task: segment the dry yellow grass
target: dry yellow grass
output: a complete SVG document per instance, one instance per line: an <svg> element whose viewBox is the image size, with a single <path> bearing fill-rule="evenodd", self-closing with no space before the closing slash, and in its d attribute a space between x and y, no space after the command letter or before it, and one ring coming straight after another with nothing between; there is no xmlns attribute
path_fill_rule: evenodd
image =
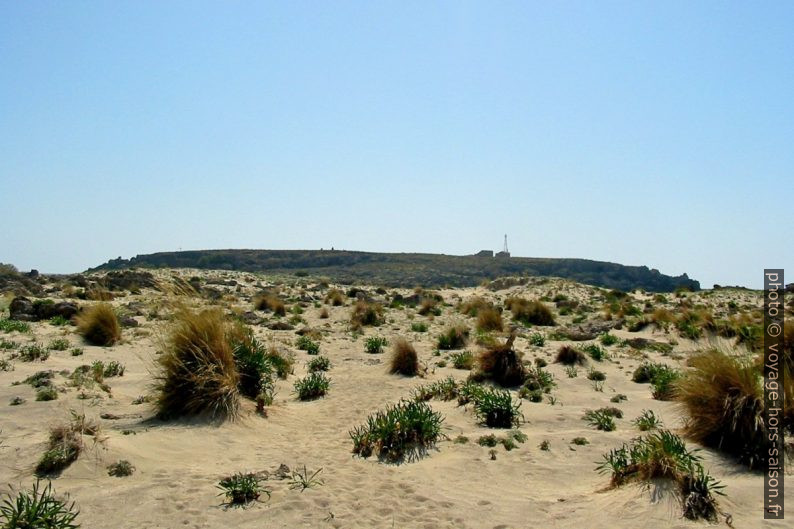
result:
<svg viewBox="0 0 794 529"><path fill-rule="evenodd" d="M112 306L106 303L100 303L87 308L76 317L77 328L80 334L89 342L96 345L109 346L117 342L121 337L121 328L117 317Z"/></svg>

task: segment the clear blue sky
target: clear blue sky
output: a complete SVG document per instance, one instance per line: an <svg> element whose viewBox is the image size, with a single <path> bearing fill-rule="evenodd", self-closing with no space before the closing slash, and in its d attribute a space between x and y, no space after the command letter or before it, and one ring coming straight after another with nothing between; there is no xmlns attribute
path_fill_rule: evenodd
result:
<svg viewBox="0 0 794 529"><path fill-rule="evenodd" d="M124 2L0 1L0 261L49 272L76 272L118 256L182 249L231 248L321 248L461 254L500 248L506 232L513 255L585 258L648 266L669 274L688 273L708 288L714 283L761 286L763 267L789 267L788 281L794 281L794 2L395 2Z"/></svg>

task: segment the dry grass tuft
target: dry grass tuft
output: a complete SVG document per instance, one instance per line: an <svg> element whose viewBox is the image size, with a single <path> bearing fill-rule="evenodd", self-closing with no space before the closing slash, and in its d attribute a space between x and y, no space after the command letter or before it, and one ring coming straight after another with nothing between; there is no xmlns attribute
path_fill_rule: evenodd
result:
<svg viewBox="0 0 794 529"><path fill-rule="evenodd" d="M684 432L690 438L702 444L724 451L737 457L752 468L765 460L765 441L766 431L763 420L764 401L763 380L760 372L750 361L714 346L689 358L689 364L692 368L677 383L677 396L687 416Z"/></svg>
<svg viewBox="0 0 794 529"><path fill-rule="evenodd" d="M554 362L569 366L576 365L585 365L587 361L587 357L584 352L569 345L563 345L559 349Z"/></svg>
<svg viewBox="0 0 794 529"><path fill-rule="evenodd" d="M164 353L158 357L160 371L156 376L156 406L160 417L167 418L207 413L216 418L235 418L239 408L239 376L232 347L229 341L234 330L226 321L221 311L216 309L196 313L183 309L177 312L169 335L164 346Z"/></svg>
<svg viewBox="0 0 794 529"><path fill-rule="evenodd" d="M76 321L79 333L89 342L96 345L107 346L115 344L121 337L121 328L117 317L111 305L106 303L99 303L85 310L76 316Z"/></svg>
<svg viewBox="0 0 794 529"><path fill-rule="evenodd" d="M480 309L478 312L476 326L478 330L487 332L490 331L502 331L504 327L501 313L495 308L491 306Z"/></svg>
<svg viewBox="0 0 794 529"><path fill-rule="evenodd" d="M392 355L390 359L389 372L393 374L401 374L407 376L416 376L420 371L417 353L412 344L403 338L399 338L394 341Z"/></svg>
<svg viewBox="0 0 794 529"><path fill-rule="evenodd" d="M255 310L270 311L277 315L282 316L286 316L286 307L283 301L274 294L272 293L264 293L254 297L254 304Z"/></svg>
<svg viewBox="0 0 794 529"><path fill-rule="evenodd" d="M333 289L329 290L325 298L325 303L329 303L333 306L340 306L344 305L345 296L343 292L338 289Z"/></svg>
<svg viewBox="0 0 794 529"><path fill-rule="evenodd" d="M522 362L522 355L512 347L515 336L511 335L506 343L492 346L482 351L477 358L478 369L473 378L477 380L491 379L498 384L505 387L510 387L522 385L527 375Z"/></svg>
<svg viewBox="0 0 794 529"><path fill-rule="evenodd" d="M358 300L351 311L351 324L354 329L359 329L364 326L379 326L384 322L383 317L383 309L381 305L376 303L372 303L362 300Z"/></svg>
<svg viewBox="0 0 794 529"><path fill-rule="evenodd" d="M505 300L505 306L512 312L514 320L521 322L528 325L549 326L555 326L555 321L552 312L546 305L539 301L532 301L522 298L511 297Z"/></svg>

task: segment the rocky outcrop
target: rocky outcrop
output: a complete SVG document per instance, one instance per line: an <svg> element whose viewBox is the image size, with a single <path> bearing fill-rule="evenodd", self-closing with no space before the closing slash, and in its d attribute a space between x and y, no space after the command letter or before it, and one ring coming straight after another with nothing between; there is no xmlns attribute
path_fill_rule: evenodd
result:
<svg viewBox="0 0 794 529"><path fill-rule="evenodd" d="M57 316L60 316L66 319L70 319L78 313L79 308L75 303L66 301L56 302L47 299L43 299L32 301L25 297L19 296L13 299L9 307L10 315L10 319L22 321L34 321L47 320Z"/></svg>

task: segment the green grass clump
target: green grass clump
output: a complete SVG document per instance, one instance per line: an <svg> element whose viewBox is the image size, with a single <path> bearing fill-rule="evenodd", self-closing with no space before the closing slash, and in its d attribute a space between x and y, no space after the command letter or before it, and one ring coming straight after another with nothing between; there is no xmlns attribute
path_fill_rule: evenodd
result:
<svg viewBox="0 0 794 529"><path fill-rule="evenodd" d="M608 354L603 348L596 344L589 344L583 347L583 351L587 353L593 360L600 362L608 358Z"/></svg>
<svg viewBox="0 0 794 529"><path fill-rule="evenodd" d="M601 409L597 410L590 410L585 413L584 419L592 426L599 430L606 431L614 431L616 427L614 420L614 415L607 410Z"/></svg>
<svg viewBox="0 0 794 529"><path fill-rule="evenodd" d="M319 344L313 340L308 335L304 335L299 337L296 341L296 346L298 349L306 351L310 355L315 355L319 354L320 348Z"/></svg>
<svg viewBox="0 0 794 529"><path fill-rule="evenodd" d="M318 356L310 361L307 366L310 373L322 371L328 371L332 365L328 357L322 356Z"/></svg>
<svg viewBox="0 0 794 529"><path fill-rule="evenodd" d="M584 437L576 437L572 439L571 443L578 446L584 446L589 444L589 441Z"/></svg>
<svg viewBox="0 0 794 529"><path fill-rule="evenodd" d="M254 336L250 329L239 327L236 328L230 341L237 370L239 374L239 390L242 395L254 399L264 392L268 391L274 384L274 374L276 366L272 356L268 354L266 347Z"/></svg>
<svg viewBox="0 0 794 529"><path fill-rule="evenodd" d="M417 401L425 401L437 398L447 401L457 399L460 393L460 387L456 381L451 377L435 382L415 388L412 393L412 400Z"/></svg>
<svg viewBox="0 0 794 529"><path fill-rule="evenodd" d="M683 508L683 515L690 520L704 519L713 522L717 520L717 505L713 493L722 494L720 490L723 486L704 471L698 456L688 450L680 437L665 430L660 430L626 444L605 454L602 461L597 468L598 472L611 474L611 486L616 487L631 481L650 482L661 479L668 479L676 484Z"/></svg>
<svg viewBox="0 0 794 529"><path fill-rule="evenodd" d="M49 386L43 386L38 389L36 393L36 401L50 401L58 399L58 391L54 387L47 385Z"/></svg>
<svg viewBox="0 0 794 529"><path fill-rule="evenodd" d="M216 418L236 418L239 408L239 387L240 377L233 349L229 339L233 329L219 310L208 310L198 313L180 309L176 314L163 348L163 353L157 357L159 371L155 376L156 408L160 417L165 418L187 415L208 414Z"/></svg>
<svg viewBox="0 0 794 529"><path fill-rule="evenodd" d="M297 380L293 385L300 401L314 400L326 395L330 386L330 380L321 372L312 372L306 377Z"/></svg>
<svg viewBox="0 0 794 529"><path fill-rule="evenodd" d="M367 457L376 453L381 461L394 462L420 457L442 437L441 428L444 420L440 413L436 412L425 402L403 401L369 416L366 423L351 430L349 434L353 442L353 452L363 457Z"/></svg>
<svg viewBox="0 0 794 529"><path fill-rule="evenodd" d="M86 420L85 415L72 412L71 422L51 428L50 432L48 448L40 459L35 468L35 474L40 477L58 475L76 460L84 448L83 435L92 435L96 438L99 432L99 424L93 421Z"/></svg>
<svg viewBox="0 0 794 529"><path fill-rule="evenodd" d="M71 323L69 319L66 318L61 315L57 315L51 318L50 317L49 323L54 326L65 326Z"/></svg>
<svg viewBox="0 0 794 529"><path fill-rule="evenodd" d="M6 319L2 318L4 319L0 319L0 330L7 333L14 332L29 333L31 329L29 324L25 322L14 320Z"/></svg>
<svg viewBox="0 0 794 529"><path fill-rule="evenodd" d="M529 337L529 343L534 346L541 347L545 346L545 339L543 335L539 333L532 333Z"/></svg>
<svg viewBox="0 0 794 529"><path fill-rule="evenodd" d="M365 340L365 349L367 353L372 354L379 354L383 352L383 349L388 343L387 339L383 337L370 337Z"/></svg>
<svg viewBox="0 0 794 529"><path fill-rule="evenodd" d="M221 480L217 487L223 491L220 495L225 496L229 504L236 506L240 506L256 500L264 493L270 498L270 491L265 488L260 483L264 480L256 474L252 473L237 473Z"/></svg>
<svg viewBox="0 0 794 529"><path fill-rule="evenodd" d="M76 348L72 348L70 351L70 355L73 356L80 356L85 353L84 352L83 348L79 348L77 346Z"/></svg>
<svg viewBox="0 0 794 529"><path fill-rule="evenodd" d="M465 326L457 325L448 327L438 338L438 349L445 350L460 349L465 347L469 334L469 330Z"/></svg>
<svg viewBox="0 0 794 529"><path fill-rule="evenodd" d="M478 393L474 401L474 409L479 419L489 427L496 428L510 428L519 424L522 416L519 410L521 403L515 404L509 391L490 388L487 388Z"/></svg>
<svg viewBox="0 0 794 529"><path fill-rule="evenodd" d="M608 347L615 344L619 342L619 338L615 336L608 332L599 335L599 340L601 344Z"/></svg>
<svg viewBox="0 0 794 529"><path fill-rule="evenodd" d="M454 368L458 369L469 370L473 367L475 359L474 354L468 350L464 350L466 351L456 352L451 354L450 357Z"/></svg>
<svg viewBox="0 0 794 529"><path fill-rule="evenodd" d="M412 332L427 332L428 328L427 324L423 322L419 322L415 323L412 323L411 328Z"/></svg>
<svg viewBox="0 0 794 529"><path fill-rule="evenodd" d="M657 429L662 426L662 422L655 414L652 410L643 410L640 416L635 419L634 423L640 431L647 431Z"/></svg>
<svg viewBox="0 0 794 529"><path fill-rule="evenodd" d="M478 438L477 442L480 446L491 447L495 447L499 443L499 439L493 434L488 434L482 436Z"/></svg>
<svg viewBox="0 0 794 529"><path fill-rule="evenodd" d="M74 502L68 504L56 498L50 481L45 488L40 488L40 481L37 480L30 491L24 490L18 492L15 496L10 493L5 494L0 509L0 523L4 529L75 529L81 526L75 522L80 510L76 510Z"/></svg>

